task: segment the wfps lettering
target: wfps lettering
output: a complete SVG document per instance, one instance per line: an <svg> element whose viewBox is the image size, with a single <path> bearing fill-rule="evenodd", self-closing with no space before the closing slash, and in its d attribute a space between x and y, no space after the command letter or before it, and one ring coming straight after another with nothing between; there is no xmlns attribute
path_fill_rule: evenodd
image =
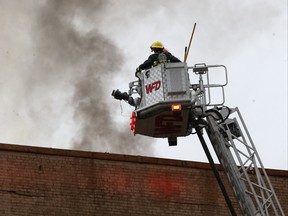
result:
<svg viewBox="0 0 288 216"><path fill-rule="evenodd" d="M156 91L159 89L160 89L161 85L161 83L159 79L158 81L156 81L150 84L148 84L145 86L146 90L146 92L147 94L152 93L153 90Z"/></svg>

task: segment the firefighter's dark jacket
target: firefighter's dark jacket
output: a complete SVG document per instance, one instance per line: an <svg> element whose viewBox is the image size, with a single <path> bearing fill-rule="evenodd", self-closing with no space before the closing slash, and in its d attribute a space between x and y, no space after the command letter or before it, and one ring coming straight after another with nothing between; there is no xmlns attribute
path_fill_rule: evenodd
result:
<svg viewBox="0 0 288 216"><path fill-rule="evenodd" d="M149 68L157 66L159 63L160 65L159 56L159 55L164 54L165 54L166 58L166 63L173 62L181 62L181 61L170 53L168 52L163 52L159 53L155 53L149 56L147 60L136 69L136 73L141 71L142 70L149 69Z"/></svg>

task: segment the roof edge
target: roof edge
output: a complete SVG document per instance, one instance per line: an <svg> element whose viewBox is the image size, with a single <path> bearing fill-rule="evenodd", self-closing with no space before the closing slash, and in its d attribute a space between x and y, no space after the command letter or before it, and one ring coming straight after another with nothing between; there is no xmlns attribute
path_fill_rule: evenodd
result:
<svg viewBox="0 0 288 216"><path fill-rule="evenodd" d="M129 155L110 153L96 152L84 151L80 150L60 149L44 147L10 144L0 143L0 151L5 151L22 152L29 153L50 155L72 157L77 157L94 159L107 160L129 162L152 164L174 166L191 168L206 169L211 170L210 163L181 160L161 158L152 157L136 155ZM268 175L275 176L279 176L288 177L288 171L286 170L269 169L265 169ZM221 165L217 163L217 169L222 170Z"/></svg>

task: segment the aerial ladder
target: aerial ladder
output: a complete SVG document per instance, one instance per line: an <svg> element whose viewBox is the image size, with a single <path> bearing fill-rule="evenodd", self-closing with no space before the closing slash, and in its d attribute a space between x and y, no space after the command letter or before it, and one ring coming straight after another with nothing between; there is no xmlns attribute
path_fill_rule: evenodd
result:
<svg viewBox="0 0 288 216"><path fill-rule="evenodd" d="M134 81L129 84L129 89L128 93L121 93L118 89L111 92L115 99L127 101L131 105L135 107L131 119L131 129L135 135L138 134L159 138L168 138L169 147L177 145L177 137L186 136L193 134L197 134L205 152L232 215L236 215L234 208L208 148L203 133L206 132L230 185L236 200L243 215L251 216L254 215L284 215L284 213L247 128L239 109L225 106L225 97L224 88L228 82L227 68L223 65L207 65L203 63L190 66L185 63L166 63L141 72L138 81ZM212 82L210 77L216 73L220 73L216 77L223 77L223 81ZM218 101L212 99L217 95ZM198 82L190 82L196 78ZM139 97L132 97L136 95Z"/></svg>
<svg viewBox="0 0 288 216"><path fill-rule="evenodd" d="M196 66L192 67L193 71L199 75L199 88L203 91L200 95L198 103L205 111L208 124L205 128L219 161L222 166L229 183L243 215L284 215L284 213L260 158L243 118L238 108L229 108L224 106L224 86L228 83L220 84L210 84L208 69L216 67L224 67L227 82L227 70L225 66L221 65L212 65L208 66L204 65ZM221 88L223 95L223 99L221 103L212 104L210 94L212 88ZM200 141L203 142L199 129L196 128ZM203 84L203 76L206 76L207 83ZM212 105L215 108L209 109Z"/></svg>

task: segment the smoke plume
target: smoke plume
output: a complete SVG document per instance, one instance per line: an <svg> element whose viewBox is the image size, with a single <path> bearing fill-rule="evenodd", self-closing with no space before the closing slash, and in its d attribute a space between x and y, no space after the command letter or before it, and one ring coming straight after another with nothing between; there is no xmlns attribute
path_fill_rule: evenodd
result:
<svg viewBox="0 0 288 216"><path fill-rule="evenodd" d="M123 57L120 50L102 34L98 26L105 11L106 1L102 0L89 0L85 1L71 0L50 0L38 5L37 13L34 19L33 30L33 45L34 55L32 67L26 84L27 86L26 92L28 101L39 97L40 104L31 107L29 116L37 123L46 114L52 117L45 123L53 125L53 118L55 127L50 128L50 134L57 130L60 118L70 113L72 128L70 132L64 135L71 137L72 147L76 149L99 151L129 154L152 154L151 139L144 139L140 137L133 137L129 130L129 122L125 122L126 127L120 127L113 120L113 113L117 108L111 106L109 100L113 100L111 94L113 87L109 86L109 82L123 64ZM110 98L106 98L108 91Z"/></svg>

